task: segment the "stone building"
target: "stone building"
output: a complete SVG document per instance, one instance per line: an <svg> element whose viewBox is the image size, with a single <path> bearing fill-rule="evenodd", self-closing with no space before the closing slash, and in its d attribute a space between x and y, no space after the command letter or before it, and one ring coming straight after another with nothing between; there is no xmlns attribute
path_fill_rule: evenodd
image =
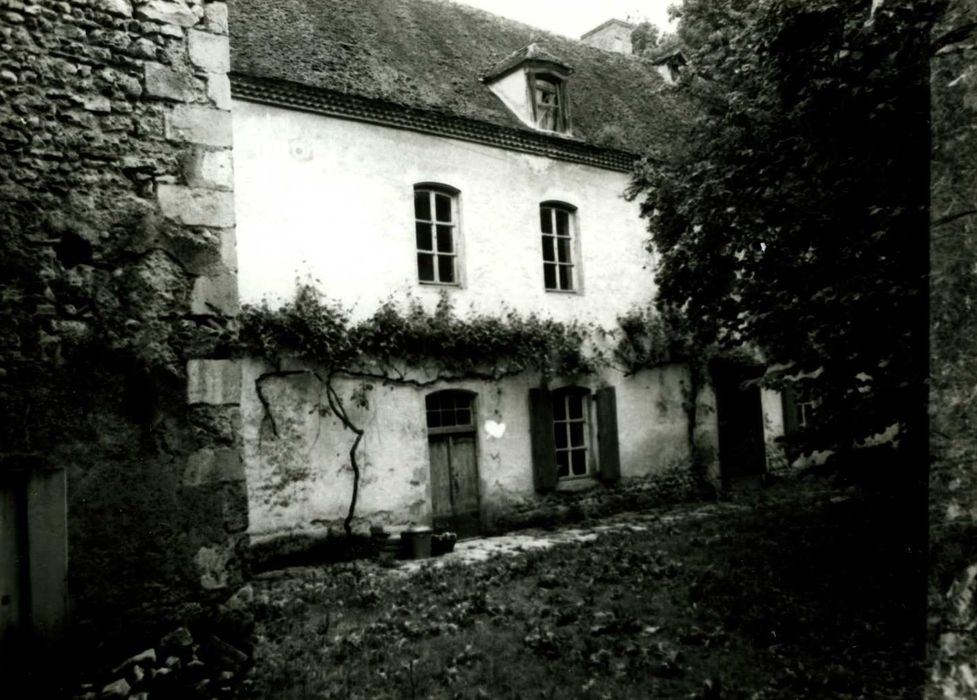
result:
<svg viewBox="0 0 977 700"><path fill-rule="evenodd" d="M24 657L44 660L43 682L68 668L37 648L54 649L70 634L79 657L112 655L179 622L197 623L241 585L248 513L238 434L239 381L228 352L229 325L237 310L227 9L224 2L145 0L4 1L0 7L0 358L0 659L4 673L19 669Z"/></svg>
<svg viewBox="0 0 977 700"><path fill-rule="evenodd" d="M360 3L240 0L231 9L231 40L238 253L242 301L279 303L294 295L296 277L313 280L322 294L352 307L354 318L369 317L386 298L413 298L430 310L445 297L459 313L504 314L507 309L615 329L620 315L648 305L654 296L653 264L638 206L624 198L634 160L675 135L683 115L673 93L654 67L632 56L574 41L460 5L429 0L365 1ZM610 366L591 376L554 378L545 385L534 371L496 381L473 378L414 386L390 380L373 390L368 408L350 408L365 433L359 451L362 470L355 525L399 528L415 523L470 532L497 528L549 501L593 501L614 492L691 485L690 432L718 481L716 404L709 388L699 395L699 425L688 427L686 367L673 364L632 373ZM354 488L347 453L354 435L320 409L322 384L307 372L282 373L256 359L243 367L241 407L252 536L261 540L291 533L318 534L339 530ZM758 389L748 412L728 398L730 453L749 451L754 473L763 469L763 426ZM362 380L339 380L338 394L350 397ZM782 425L774 395L770 420ZM756 438L741 444L740 432Z"/></svg>

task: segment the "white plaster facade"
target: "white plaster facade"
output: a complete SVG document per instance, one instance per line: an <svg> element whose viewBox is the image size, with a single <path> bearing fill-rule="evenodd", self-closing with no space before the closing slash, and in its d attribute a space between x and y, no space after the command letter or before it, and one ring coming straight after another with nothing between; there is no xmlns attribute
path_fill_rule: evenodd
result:
<svg viewBox="0 0 977 700"><path fill-rule="evenodd" d="M377 386L372 392L369 409L351 409L353 419L367 431L357 456L362 470L356 529L363 532L372 523L398 529L411 523L431 525L430 467L425 412L425 394L444 388L465 389L476 393L477 454L480 501L484 525L490 526L500 514L536 499L533 481L528 390L538 384L538 376L525 375L494 383L477 381L436 385L423 390L410 387ZM354 437L333 418L308 409L317 405L320 389L317 380L304 374L267 381L262 385L275 414L278 436L272 435L261 404L247 398L255 380L265 368L255 361L245 364L242 418L249 491L251 535L257 540L286 533L339 531L350 501L353 483L347 453ZM593 378L584 385L593 389L606 382L616 386L622 479L663 475L688 466L687 422L682 406L684 367L672 366L643 372L625 381L617 372ZM600 486L596 477L561 482L557 489L583 489ZM347 398L357 383L339 382L338 393ZM699 401L708 406L708 392Z"/></svg>
<svg viewBox="0 0 977 700"><path fill-rule="evenodd" d="M412 294L433 307L441 290L447 290L458 311L471 308L491 314L506 307L567 320L593 321L611 329L619 314L637 304L646 304L653 296L652 256L645 250L646 233L635 203L624 200L629 174L440 137L235 100L234 105L234 143L238 254L241 303L255 303L265 297L284 301L294 295L296 279L314 280L325 295L356 305L355 315L368 317L384 299ZM441 183L459 189L461 287L418 284L415 256L413 186L425 182ZM575 205L582 288L580 293L555 293L544 290L540 245L539 204L550 199Z"/></svg>
<svg viewBox="0 0 977 700"><path fill-rule="evenodd" d="M242 303L291 299L298 281L313 282L325 295L353 307L354 318L368 317L383 300L417 298L431 311L444 291L458 313L515 310L560 320L593 322L610 331L621 314L654 298L653 257L645 248L646 232L636 204L624 199L629 174L425 134L242 101L234 101L234 164L240 292ZM432 387L375 386L367 409L350 408L354 421L367 430L358 454L363 471L355 527L361 532L374 523L393 528L432 523L430 461L424 395L442 388L464 389L476 393L476 442L479 500L483 524L490 526L499 514L535 500L528 393L540 377L524 375L493 383L474 381ZM265 380L263 386L279 435L272 434L266 412L255 391L255 380L269 368L249 361L243 369L241 406L252 536L259 539L293 532L318 533L338 530L349 505L352 483L348 454L353 437L325 410L318 382L306 374ZM612 369L578 382L593 392L603 386L615 387L621 479L649 477L690 466L687 415L683 406L687 369L672 365L627 377ZM414 233L414 185L438 182L458 190L459 285L419 284ZM540 247L540 203L556 200L576 207L577 292L546 291ZM708 387L700 396L696 438L701 448L716 455L715 403ZM560 481L558 489L600 488L595 478ZM339 395L349 397L355 384L339 382ZM765 413L772 410L772 399L765 397ZM709 474L719 478L715 462Z"/></svg>

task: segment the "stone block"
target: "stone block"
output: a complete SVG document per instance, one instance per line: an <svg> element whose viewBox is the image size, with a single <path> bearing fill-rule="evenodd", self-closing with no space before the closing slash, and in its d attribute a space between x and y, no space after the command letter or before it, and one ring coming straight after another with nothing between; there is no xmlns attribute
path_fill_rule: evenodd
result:
<svg viewBox="0 0 977 700"><path fill-rule="evenodd" d="M227 36L191 29L188 33L188 50L190 58L193 64L209 72L218 73L226 73L230 67L229 40Z"/></svg>
<svg viewBox="0 0 977 700"><path fill-rule="evenodd" d="M228 270L233 271L237 271L236 244L236 232L234 228L221 229L220 236L220 252L221 260Z"/></svg>
<svg viewBox="0 0 977 700"><path fill-rule="evenodd" d="M226 448L202 449L190 455L183 476L183 486L194 487L243 481L245 477L243 462L238 449Z"/></svg>
<svg viewBox="0 0 977 700"><path fill-rule="evenodd" d="M238 288L236 275L228 270L215 274L196 278L191 294L191 313L200 315L209 314L220 314L230 316L236 315L239 311Z"/></svg>
<svg viewBox="0 0 977 700"><path fill-rule="evenodd" d="M155 62L147 62L144 67L144 75L145 91L146 95L183 102L189 102L194 98L195 90L195 82L193 77L179 72L171 68Z"/></svg>
<svg viewBox="0 0 977 700"><path fill-rule="evenodd" d="M220 147L230 147L232 143L231 114L228 112L201 105L181 105L175 106L171 113L167 114L165 120L165 130L167 139Z"/></svg>
<svg viewBox="0 0 977 700"><path fill-rule="evenodd" d="M229 545L225 547L216 546L212 547L201 547L198 551L195 559L201 587L207 590L225 588L228 584L228 565L233 555L233 546Z"/></svg>
<svg viewBox="0 0 977 700"><path fill-rule="evenodd" d="M135 10L135 15L141 18L153 20L164 24L182 27L190 27L196 24L203 15L203 11L198 6L190 7L182 0L150 0Z"/></svg>
<svg viewBox="0 0 977 700"><path fill-rule="evenodd" d="M207 83L207 95L218 109L227 110L231 110L231 88L230 81L227 75L223 73L213 73L208 76Z"/></svg>
<svg viewBox="0 0 977 700"><path fill-rule="evenodd" d="M233 360L193 359L187 362L188 386L187 404L239 405L241 397L241 370L239 364Z"/></svg>
<svg viewBox="0 0 977 700"><path fill-rule="evenodd" d="M221 228L234 226L234 210L233 195L229 192L197 188L171 184L159 184L157 190L157 199L164 216L185 225L196 226L209 226Z"/></svg>
<svg viewBox="0 0 977 700"><path fill-rule="evenodd" d="M212 2L205 5L205 17L206 27L208 31L218 34L228 34L228 10L226 2Z"/></svg>
<svg viewBox="0 0 977 700"><path fill-rule="evenodd" d="M99 113L107 113L111 112L111 102L107 97L100 95L95 95L84 98L83 107L88 111Z"/></svg>
<svg viewBox="0 0 977 700"><path fill-rule="evenodd" d="M230 482L223 485L221 508L225 531L230 534L242 533L247 531L249 523L248 516L248 502L246 482L242 481Z"/></svg>
<svg viewBox="0 0 977 700"><path fill-rule="evenodd" d="M230 190L233 186L233 167L232 154L229 149L214 151L196 147L184 162L184 176L188 184L193 187Z"/></svg>
<svg viewBox="0 0 977 700"><path fill-rule="evenodd" d="M130 0L96 0L95 6L99 9L105 10L110 13L126 17L133 17L133 8Z"/></svg>

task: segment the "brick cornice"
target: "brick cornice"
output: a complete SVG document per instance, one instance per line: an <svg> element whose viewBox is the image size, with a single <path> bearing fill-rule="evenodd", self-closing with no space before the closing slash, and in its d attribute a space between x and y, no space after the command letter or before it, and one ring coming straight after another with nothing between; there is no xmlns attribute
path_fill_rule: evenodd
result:
<svg viewBox="0 0 977 700"><path fill-rule="evenodd" d="M436 135L621 172L629 172L640 156L624 151L598 147L578 141L506 127L438 112L413 108L384 101L304 85L277 79L267 79L231 73L232 97L243 100Z"/></svg>

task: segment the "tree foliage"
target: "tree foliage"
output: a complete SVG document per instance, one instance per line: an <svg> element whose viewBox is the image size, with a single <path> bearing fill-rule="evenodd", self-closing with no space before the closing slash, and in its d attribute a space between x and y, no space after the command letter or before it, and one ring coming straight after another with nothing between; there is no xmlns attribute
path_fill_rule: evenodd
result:
<svg viewBox="0 0 977 700"><path fill-rule="evenodd" d="M688 133L642 160L630 189L649 221L650 246L660 255L658 307L682 309L697 347L726 351L753 345L767 361L766 382L776 387L790 383L811 389L820 401L817 419L802 440L809 447L845 448L894 424L911 429L925 374L928 126L927 38L936 7L904 0L761 0L687 0L680 10L678 37L688 64L678 87L691 103Z"/></svg>

